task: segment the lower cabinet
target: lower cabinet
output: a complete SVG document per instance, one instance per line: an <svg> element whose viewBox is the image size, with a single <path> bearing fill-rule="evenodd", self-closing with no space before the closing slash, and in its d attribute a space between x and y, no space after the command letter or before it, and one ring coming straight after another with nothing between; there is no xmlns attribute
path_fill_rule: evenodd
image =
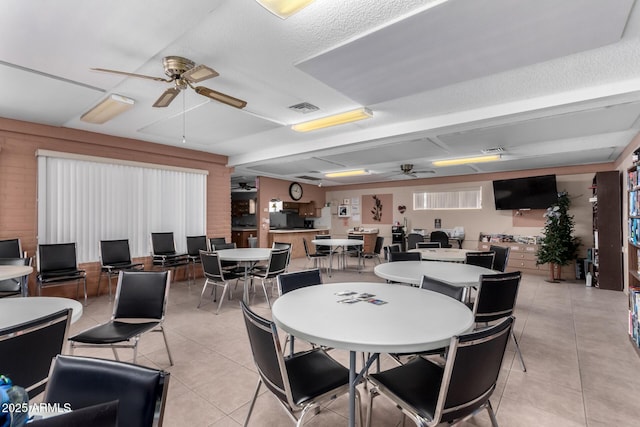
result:
<svg viewBox="0 0 640 427"><path fill-rule="evenodd" d="M256 230L249 231L245 230L241 231L232 231L231 241L235 243L237 248L246 248L250 247L249 242L249 237L255 237L257 234Z"/></svg>
<svg viewBox="0 0 640 427"><path fill-rule="evenodd" d="M526 244L511 242L497 242L493 243L487 242L479 242L478 246L478 250L483 251L489 251L491 245L511 248L507 265L507 272L520 271L531 274L546 275L548 274L548 265L544 264L540 265L536 265L537 256L536 254L540 245L530 244Z"/></svg>

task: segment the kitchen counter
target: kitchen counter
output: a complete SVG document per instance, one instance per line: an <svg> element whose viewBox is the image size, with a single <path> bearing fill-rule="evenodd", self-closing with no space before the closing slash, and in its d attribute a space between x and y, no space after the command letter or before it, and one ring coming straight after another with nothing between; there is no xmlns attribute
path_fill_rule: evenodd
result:
<svg viewBox="0 0 640 427"><path fill-rule="evenodd" d="M302 258L306 257L304 249L303 238L307 240L311 252L315 251L314 245L310 242L319 234L328 234L329 230L325 228L315 228L311 229L277 229L269 230L269 247L275 242L291 243L292 247L291 258Z"/></svg>

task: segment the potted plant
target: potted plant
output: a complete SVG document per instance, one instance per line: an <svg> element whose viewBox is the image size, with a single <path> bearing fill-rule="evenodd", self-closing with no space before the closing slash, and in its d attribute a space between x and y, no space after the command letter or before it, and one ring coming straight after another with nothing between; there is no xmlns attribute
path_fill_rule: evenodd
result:
<svg viewBox="0 0 640 427"><path fill-rule="evenodd" d="M561 268L577 258L580 244L580 239L573 235L575 225L573 217L567 213L571 203L567 192L560 192L556 203L547 209L544 215L545 219L544 234L541 245L537 253L537 264L550 264L550 282L556 282L561 279Z"/></svg>

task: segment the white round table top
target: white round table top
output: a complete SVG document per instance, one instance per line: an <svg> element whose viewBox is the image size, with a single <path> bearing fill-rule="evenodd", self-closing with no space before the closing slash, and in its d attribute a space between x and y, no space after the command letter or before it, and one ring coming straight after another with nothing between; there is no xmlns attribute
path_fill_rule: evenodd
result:
<svg viewBox="0 0 640 427"><path fill-rule="evenodd" d="M255 261L268 260L271 254L271 248L237 248L235 249L226 249L217 251L218 254L221 260L228 261Z"/></svg>
<svg viewBox="0 0 640 427"><path fill-rule="evenodd" d="M312 240L313 245L318 245L335 246L333 247L342 246L350 246L363 245L364 241L360 239L347 239L334 238L330 239L316 239Z"/></svg>
<svg viewBox="0 0 640 427"><path fill-rule="evenodd" d="M466 253L472 251L465 249L443 248L417 248L407 251L410 252L420 252L423 260L439 261L454 262L466 262Z"/></svg>
<svg viewBox="0 0 640 427"><path fill-rule="evenodd" d="M15 278L28 275L34 270L31 266L24 266L4 265L0 265L0 280Z"/></svg>
<svg viewBox="0 0 640 427"><path fill-rule="evenodd" d="M390 262L380 264L374 267L374 272L377 276L387 280L398 282L420 285L423 276L428 276L448 283L452 285L462 287L475 286L479 283L480 275L487 274L498 274L499 272L482 267L466 264L436 261L401 261L399 262Z"/></svg>
<svg viewBox="0 0 640 427"><path fill-rule="evenodd" d="M0 299L0 329L6 328L27 322L56 312L68 308L72 308L71 324L79 319L83 312L83 307L81 303L73 299L56 297L15 297Z"/></svg>
<svg viewBox="0 0 640 427"><path fill-rule="evenodd" d="M292 335L317 344L348 350L381 353L410 353L440 348L448 345L451 337L471 330L474 324L472 312L463 304L454 299L438 293L408 286L368 282L347 282L305 287L285 294L277 299L272 307L272 316L277 326ZM354 303L342 303L337 301L357 296L362 293L373 294L375 299L385 301L383 305L364 300ZM346 291L356 292L353 296L336 295Z"/></svg>

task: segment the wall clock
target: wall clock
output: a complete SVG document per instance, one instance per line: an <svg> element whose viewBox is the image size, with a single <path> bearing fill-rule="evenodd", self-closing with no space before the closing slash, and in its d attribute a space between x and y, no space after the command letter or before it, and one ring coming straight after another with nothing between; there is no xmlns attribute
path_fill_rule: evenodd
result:
<svg viewBox="0 0 640 427"><path fill-rule="evenodd" d="M289 193L291 198L296 201L301 199L303 194L303 190L302 185L296 182L293 182L292 184L291 182L289 189Z"/></svg>

